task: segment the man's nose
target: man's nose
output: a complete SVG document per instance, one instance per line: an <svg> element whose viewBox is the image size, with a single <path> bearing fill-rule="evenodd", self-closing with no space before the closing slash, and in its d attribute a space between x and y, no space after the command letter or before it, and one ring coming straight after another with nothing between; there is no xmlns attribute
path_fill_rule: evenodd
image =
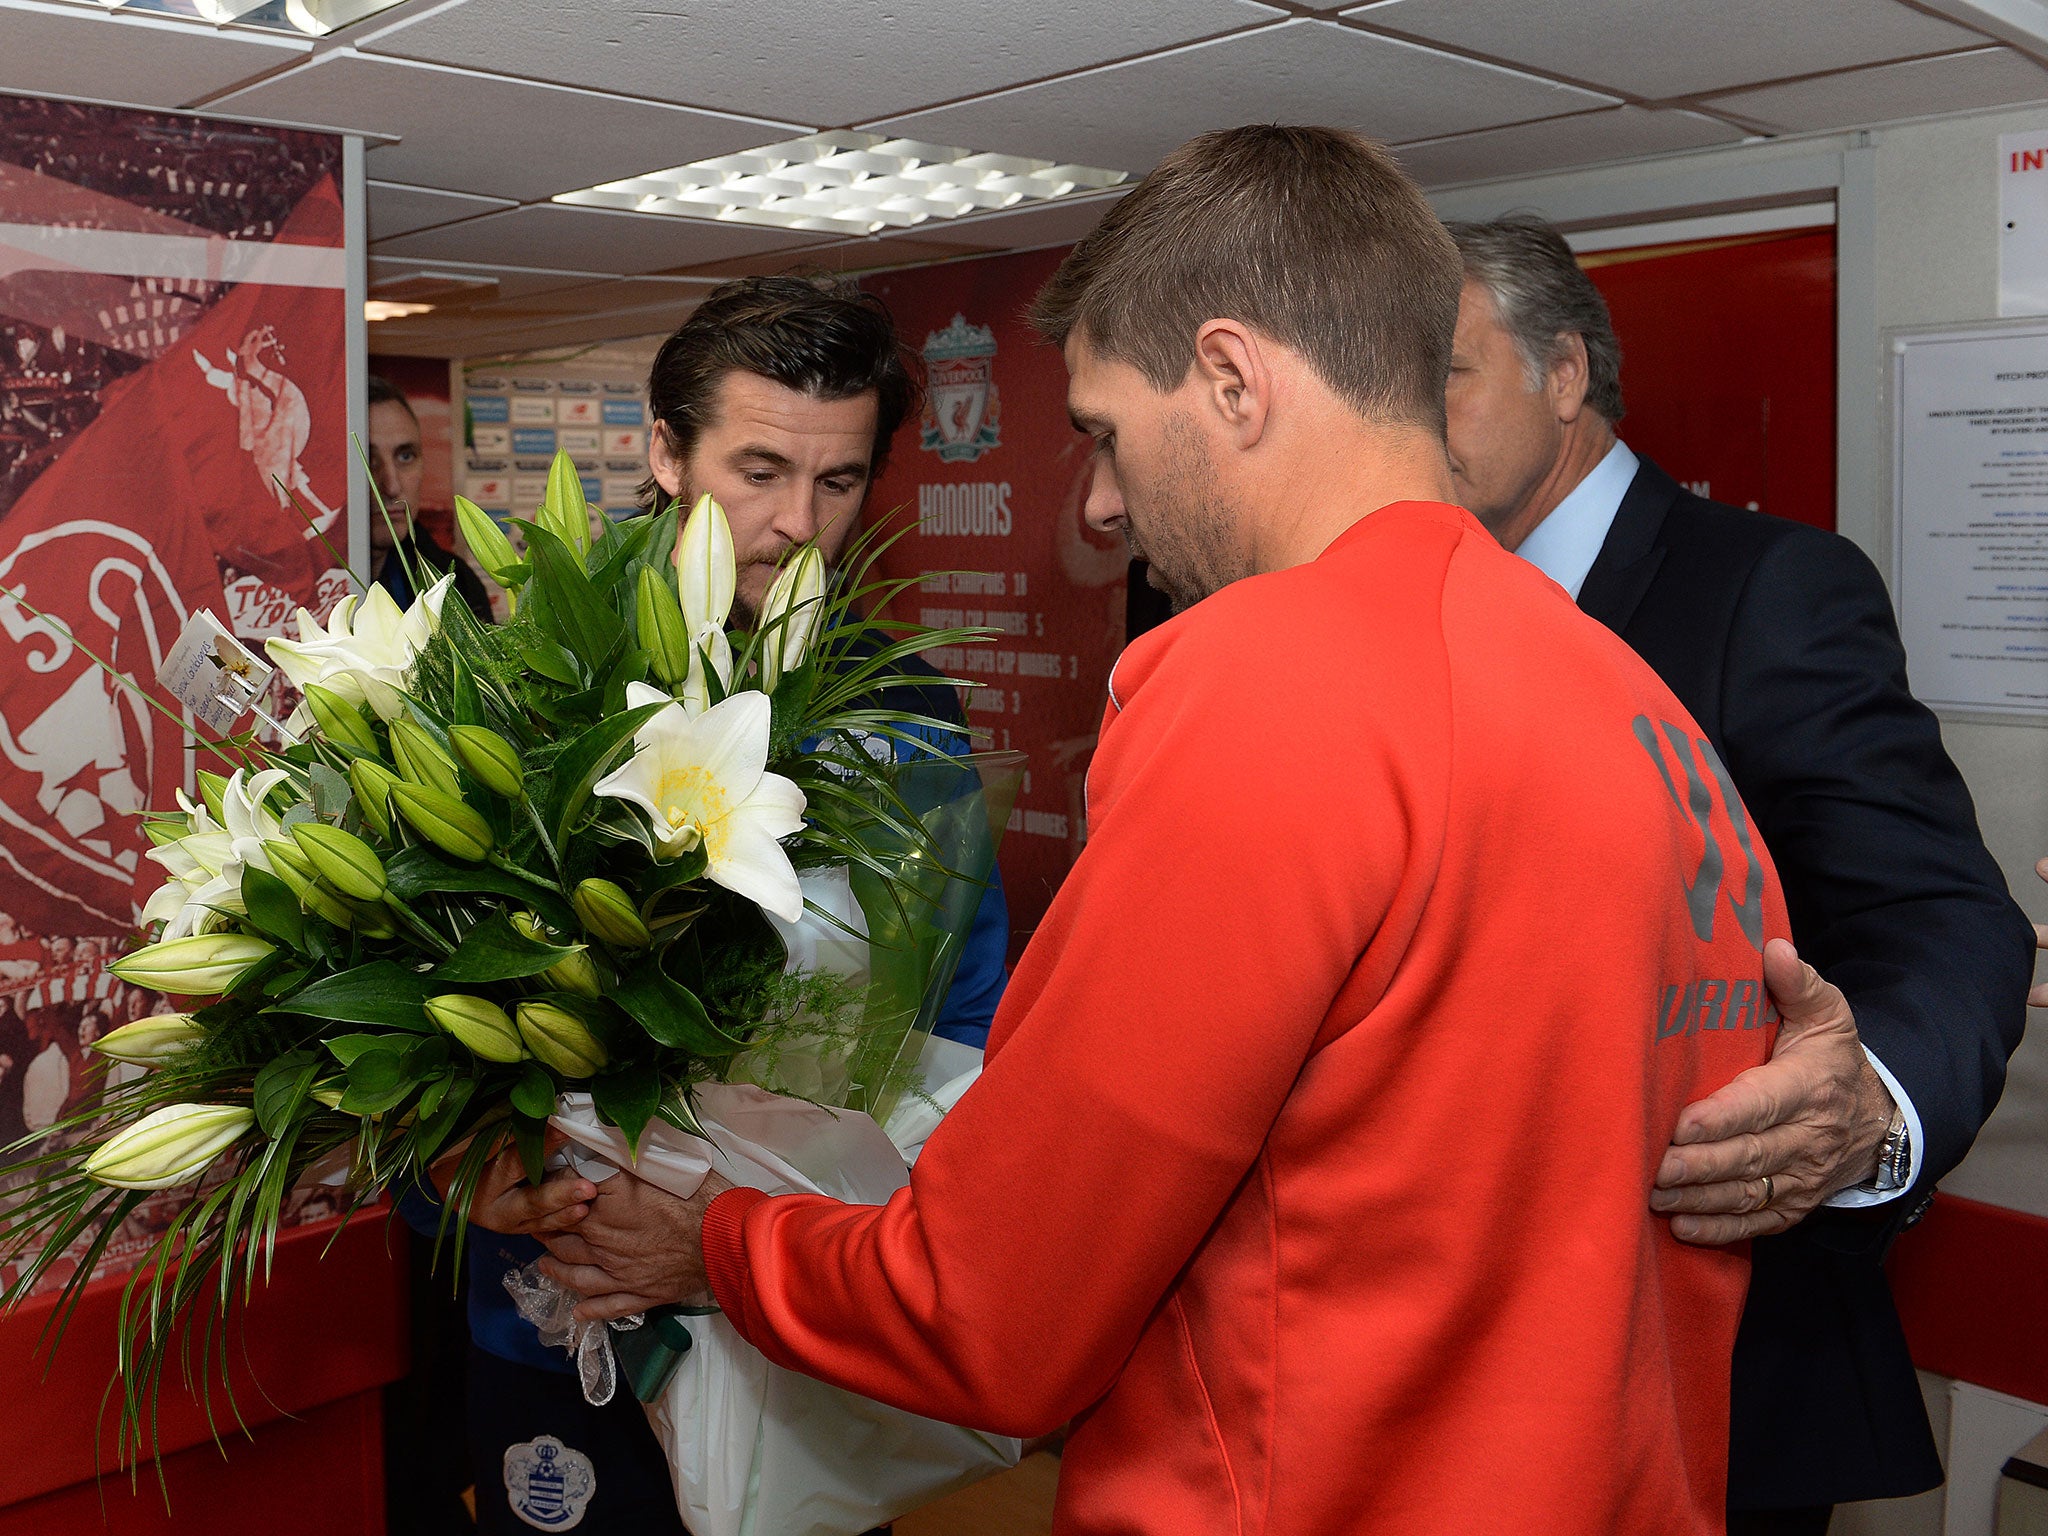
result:
<svg viewBox="0 0 2048 1536"><path fill-rule="evenodd" d="M1083 507L1083 515L1089 526L1099 532L1111 532L1121 527L1125 519L1125 508L1114 472L1105 464L1097 463Z"/></svg>
<svg viewBox="0 0 2048 1536"><path fill-rule="evenodd" d="M791 544L798 545L807 543L817 535L826 514L821 505L821 493L815 486L798 485L791 487L771 523L775 531Z"/></svg>

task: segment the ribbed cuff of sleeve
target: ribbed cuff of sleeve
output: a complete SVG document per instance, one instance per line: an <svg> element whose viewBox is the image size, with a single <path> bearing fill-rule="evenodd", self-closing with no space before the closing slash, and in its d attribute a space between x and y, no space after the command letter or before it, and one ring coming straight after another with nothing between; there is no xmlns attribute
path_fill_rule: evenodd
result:
<svg viewBox="0 0 2048 1536"><path fill-rule="evenodd" d="M746 1268L744 1220L755 1207L771 1197L762 1191L741 1187L727 1190L714 1199L706 1210L701 1235L707 1279L716 1302L742 1336L749 1336L749 1303L751 1292Z"/></svg>

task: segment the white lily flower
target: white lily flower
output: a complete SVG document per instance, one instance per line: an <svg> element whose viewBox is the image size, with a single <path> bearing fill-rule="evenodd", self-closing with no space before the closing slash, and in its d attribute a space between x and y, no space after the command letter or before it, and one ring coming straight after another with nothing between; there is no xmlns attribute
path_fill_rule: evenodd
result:
<svg viewBox="0 0 2048 1536"><path fill-rule="evenodd" d="M162 940L191 936L219 925L223 913L245 912L241 891L242 872L250 864L274 873L263 841L284 835L282 819L265 808L264 802L276 785L290 776L284 770L270 769L248 778L245 770L236 770L222 791L223 825L214 822L203 806L196 807L180 792L191 831L184 837L148 850L145 856L165 868L170 878L145 904L139 921L144 925L161 920L166 922Z"/></svg>
<svg viewBox="0 0 2048 1536"><path fill-rule="evenodd" d="M820 628L825 605L826 575L824 555L816 545L805 546L777 575L766 596L760 622L762 641L762 677L764 689L772 693L784 674L800 668Z"/></svg>
<svg viewBox="0 0 2048 1536"><path fill-rule="evenodd" d="M366 704L385 722L402 716L406 705L402 694L414 661L438 627L441 610L453 579L452 572L416 598L411 607L402 611L386 589L373 585L366 596L351 594L339 600L324 627L303 607L296 614L300 640L274 638L266 642L266 651L298 688L317 683L354 704Z"/></svg>
<svg viewBox="0 0 2048 1536"><path fill-rule="evenodd" d="M678 703L660 711L636 731L634 757L594 786L594 792L630 801L647 813L659 858L672 859L703 847L709 878L790 922L803 912L803 896L795 871L779 840L802 829L805 796L792 780L766 771L771 721L770 700L757 690L745 690L694 716ZM637 682L627 687L629 708L668 700L659 690Z"/></svg>
<svg viewBox="0 0 2048 1536"><path fill-rule="evenodd" d="M725 626L736 591L736 555L729 522L720 504L708 495L700 496L682 527L675 554L679 596L691 647L687 674L678 700L689 713L701 713L709 706L709 689L705 668L706 653L724 688L730 688L733 660Z"/></svg>

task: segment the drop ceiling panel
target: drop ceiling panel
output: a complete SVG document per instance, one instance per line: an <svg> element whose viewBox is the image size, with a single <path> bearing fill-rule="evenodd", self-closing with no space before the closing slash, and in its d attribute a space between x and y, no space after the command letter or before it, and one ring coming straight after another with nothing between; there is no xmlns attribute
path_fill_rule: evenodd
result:
<svg viewBox="0 0 2048 1536"><path fill-rule="evenodd" d="M542 73L558 82L748 115L768 110L799 112L811 126L833 126L886 116L1276 19L1282 13L1250 0L955 0L909 6L890 0L674 0L655 6L640 0L455 0L383 29L357 44L368 51L510 74Z"/></svg>
<svg viewBox="0 0 2048 1536"><path fill-rule="evenodd" d="M1623 107L1455 137L1404 145L1394 152L1405 170L1424 186L1441 186L1587 166L1736 141L1743 137L1742 131L1695 113Z"/></svg>
<svg viewBox="0 0 2048 1536"><path fill-rule="evenodd" d="M381 242L376 248L378 255L575 269L629 275L686 268L734 257L788 250L824 243L828 237L766 227L541 203Z"/></svg>
<svg viewBox="0 0 2048 1536"><path fill-rule="evenodd" d="M950 235L998 249L1021 250L1075 242L1093 230L1110 208L1125 194L1121 191L1112 194L975 217L943 226L920 226L920 231L935 239Z"/></svg>
<svg viewBox="0 0 2048 1536"><path fill-rule="evenodd" d="M395 285L421 286L439 276L475 283L460 302L472 303L495 297L517 297L588 285L610 279L613 274L576 270L550 270L501 265L393 259L374 255L369 260L369 285L372 296Z"/></svg>
<svg viewBox="0 0 2048 1536"><path fill-rule="evenodd" d="M367 183L368 201L368 233L373 242L516 206L507 200L371 180Z"/></svg>
<svg viewBox="0 0 2048 1536"><path fill-rule="evenodd" d="M15 0L0 0L0 91L34 95L75 96L133 105L170 108L190 104L252 77L306 57L311 42L286 38L273 40L242 32L218 33L210 26L144 16L116 16L93 8L27 4Z"/></svg>
<svg viewBox="0 0 2048 1536"><path fill-rule="evenodd" d="M679 314L695 304L716 280L705 278L629 278L606 280L520 296L487 298L463 308L464 317L474 317L477 323L501 327L525 316L546 316L549 321L593 313L606 313L632 307L673 305Z"/></svg>
<svg viewBox="0 0 2048 1536"><path fill-rule="evenodd" d="M1756 82L1972 46L1983 41L1980 35L1892 0L1715 0L1711 3L1633 0L1386 0L1345 13L1363 22L1650 99L1663 99Z"/></svg>
<svg viewBox="0 0 2048 1536"><path fill-rule="evenodd" d="M1611 104L1613 99L1328 23L1301 20L882 123L879 129L924 139L1134 171L1146 171L1166 152L1204 130L1260 121L1322 122L1352 127L1386 140L1420 139Z"/></svg>
<svg viewBox="0 0 2048 1536"><path fill-rule="evenodd" d="M1776 129L1793 132L1856 126L1906 118L2048 99L2048 71L2007 48L1997 47L1942 58L1889 65L1716 97L1709 104Z"/></svg>
<svg viewBox="0 0 2048 1536"><path fill-rule="evenodd" d="M375 179L523 201L786 138L789 125L713 115L661 104L337 51L220 101L221 111L278 120L396 134L403 142L376 146L366 156L368 174Z"/></svg>

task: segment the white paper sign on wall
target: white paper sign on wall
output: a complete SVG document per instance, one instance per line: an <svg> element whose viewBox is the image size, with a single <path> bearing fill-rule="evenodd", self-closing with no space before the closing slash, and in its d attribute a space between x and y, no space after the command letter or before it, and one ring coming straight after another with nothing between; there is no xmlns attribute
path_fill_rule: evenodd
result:
<svg viewBox="0 0 2048 1536"><path fill-rule="evenodd" d="M2026 316L2048 314L2048 131L2036 130L1999 137L2000 245L1999 316Z"/></svg>

